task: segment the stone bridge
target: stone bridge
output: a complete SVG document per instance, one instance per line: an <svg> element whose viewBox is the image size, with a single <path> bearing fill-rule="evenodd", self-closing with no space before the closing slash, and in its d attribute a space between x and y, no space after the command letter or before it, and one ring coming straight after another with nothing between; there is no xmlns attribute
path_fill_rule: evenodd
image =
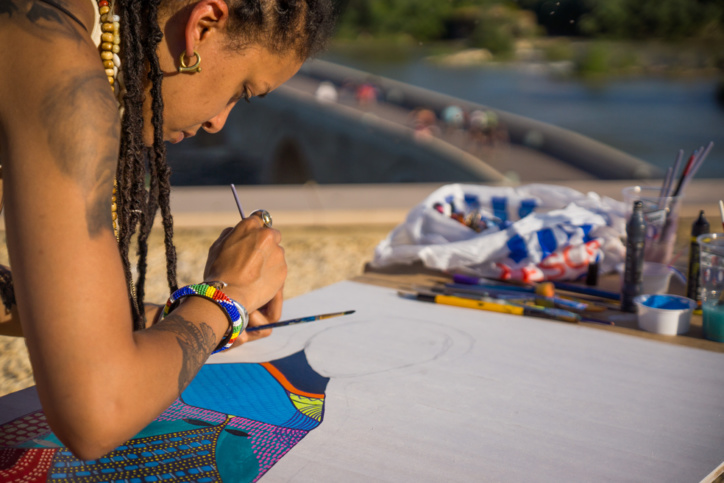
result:
<svg viewBox="0 0 724 483"><path fill-rule="evenodd" d="M584 136L552 125L423 89L315 59L306 64L294 78L264 99L257 99L235 106L222 133L209 135L202 131L196 137L168 148L174 186L240 184L295 184L398 183L481 182L497 184L595 179L649 179L659 175L658 170L646 162ZM420 139L411 125L411 113L422 107L440 115L452 104L469 113L478 110L494 110L507 140L491 146L475 146L464 129L450 129L441 124L439 134ZM362 105L346 87L373 81L380 94L375 102ZM336 101L321 101L315 94L321 82L333 83L338 94Z"/></svg>

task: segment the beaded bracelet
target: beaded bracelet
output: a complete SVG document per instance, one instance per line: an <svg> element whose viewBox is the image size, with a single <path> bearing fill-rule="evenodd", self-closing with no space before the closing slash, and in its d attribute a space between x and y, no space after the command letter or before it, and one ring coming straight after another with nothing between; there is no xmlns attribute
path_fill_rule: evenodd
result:
<svg viewBox="0 0 724 483"><path fill-rule="evenodd" d="M229 329L213 353L220 352L231 347L239 335L247 327L249 320L249 316L247 311L242 305L230 298L217 287L212 284L226 285L222 282L204 282L204 283L188 285L181 288L174 292L168 300L164 308L161 319L167 316L179 300L188 296L199 296L215 302L225 313L230 323Z"/></svg>

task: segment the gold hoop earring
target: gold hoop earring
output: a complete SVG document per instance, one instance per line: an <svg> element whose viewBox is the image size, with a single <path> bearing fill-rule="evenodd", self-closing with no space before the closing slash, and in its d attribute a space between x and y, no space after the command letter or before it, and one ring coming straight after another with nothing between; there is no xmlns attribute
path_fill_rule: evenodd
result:
<svg viewBox="0 0 724 483"><path fill-rule="evenodd" d="M182 52L179 59L180 65L178 68L178 73L196 73L201 71L200 62L201 62L201 58L198 52L194 50L193 53L196 57L196 63L193 65L187 67L185 57L185 52Z"/></svg>

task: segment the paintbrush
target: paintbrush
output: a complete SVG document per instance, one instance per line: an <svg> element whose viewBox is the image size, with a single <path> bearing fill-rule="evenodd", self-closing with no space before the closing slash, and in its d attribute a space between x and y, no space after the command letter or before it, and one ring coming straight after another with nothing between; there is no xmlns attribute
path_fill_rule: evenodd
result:
<svg viewBox="0 0 724 483"><path fill-rule="evenodd" d="M245 219L245 218L239 198L234 184L230 184L231 189L239 212L242 220Z"/></svg>
<svg viewBox="0 0 724 483"><path fill-rule="evenodd" d="M667 198L671 195L674 188L674 181L678 175L679 169L683 160L684 150L680 149L677 155L677 157L672 170L672 176L667 187L665 195ZM665 206L659 206L659 208L663 208Z"/></svg>
<svg viewBox="0 0 724 483"><path fill-rule="evenodd" d="M517 315L523 315L571 323L578 323L581 319L580 315L564 310L553 308L542 308L524 305L519 305L489 301L478 297L474 298L437 294L429 292L416 292L398 291L398 295L402 297L440 304L473 309Z"/></svg>
<svg viewBox="0 0 724 483"><path fill-rule="evenodd" d="M672 196L677 197L680 193L683 185L690 172L691 168L698 157L700 150L697 149L693 151L684 167L684 168L674 189Z"/></svg>
<svg viewBox="0 0 724 483"><path fill-rule="evenodd" d="M342 312L330 313L291 319L263 325L246 328L246 332L250 332L287 326L296 324L305 323L352 314L356 310L350 310Z"/></svg>
<svg viewBox="0 0 724 483"><path fill-rule="evenodd" d="M695 158L689 169L686 171L685 176L682 176L682 182L680 188L675 194L675 196L683 196L686 188L692 180L712 149L714 144L713 142L709 142L706 147L701 147L695 155Z"/></svg>
<svg viewBox="0 0 724 483"><path fill-rule="evenodd" d="M505 286L489 284L477 284L473 285L461 283L449 283L444 285L449 289L460 293L483 294L494 298L502 296L508 296L513 295L522 298L526 298L534 300L540 298L544 303L540 303L536 302L536 305L547 306L554 306L563 310L583 311L587 310L589 304L581 302L565 299L555 296L536 296L535 290L530 288L510 285Z"/></svg>
<svg viewBox="0 0 724 483"><path fill-rule="evenodd" d="M508 281L502 281L476 277L460 274L453 274L453 281L456 283L475 286L479 285L483 287L493 285L502 290L530 292L535 293L535 285L525 284L509 284ZM578 294L577 298L590 298L588 296L613 300L620 300L620 294L601 290L590 287L560 282L553 282L555 288L561 290Z"/></svg>

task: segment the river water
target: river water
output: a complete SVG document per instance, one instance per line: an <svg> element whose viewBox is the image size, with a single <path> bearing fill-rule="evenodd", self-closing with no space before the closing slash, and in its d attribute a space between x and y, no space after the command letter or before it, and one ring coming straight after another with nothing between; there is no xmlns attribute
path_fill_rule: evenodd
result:
<svg viewBox="0 0 724 483"><path fill-rule="evenodd" d="M697 178L724 178L724 108L715 101L717 78L672 78L645 76L592 83L570 78L563 78L532 64L523 65L462 67L452 68L429 62L420 56L388 61L379 58L357 57L329 51L322 59L378 75L404 82L559 126L579 133L607 144L664 169L673 164L679 149L683 149L687 156L694 150L713 140L714 147L698 173Z"/></svg>

